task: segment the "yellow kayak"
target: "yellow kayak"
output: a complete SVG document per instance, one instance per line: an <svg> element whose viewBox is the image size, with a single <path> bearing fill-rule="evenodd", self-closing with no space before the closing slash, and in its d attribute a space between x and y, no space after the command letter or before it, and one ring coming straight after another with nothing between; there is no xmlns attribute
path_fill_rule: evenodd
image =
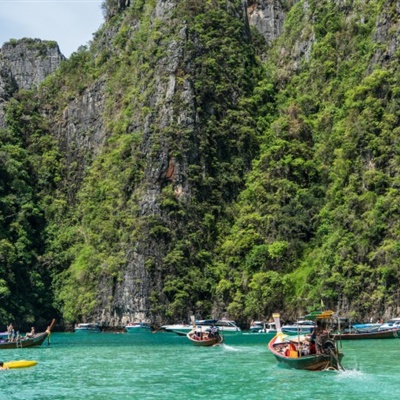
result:
<svg viewBox="0 0 400 400"><path fill-rule="evenodd" d="M15 361L12 361L4 362L4 366L8 368L8 369L19 368L23 368L35 366L37 363L37 361L31 360L19 360Z"/></svg>

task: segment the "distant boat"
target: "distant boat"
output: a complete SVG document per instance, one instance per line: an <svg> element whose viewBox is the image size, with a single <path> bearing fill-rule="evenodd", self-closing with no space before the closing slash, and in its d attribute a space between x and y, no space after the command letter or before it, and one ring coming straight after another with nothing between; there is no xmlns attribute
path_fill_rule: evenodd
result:
<svg viewBox="0 0 400 400"><path fill-rule="evenodd" d="M76 325L75 326L74 331L77 333L100 333L101 331L99 324L95 323L80 323Z"/></svg>
<svg viewBox="0 0 400 400"><path fill-rule="evenodd" d="M148 323L144 322L134 322L125 326L125 330L129 333L144 333L151 332L151 327Z"/></svg>
<svg viewBox="0 0 400 400"><path fill-rule="evenodd" d="M249 330L249 333L257 333L261 330L263 330L265 326L265 322L263 321L253 321L255 322L251 323Z"/></svg>
<svg viewBox="0 0 400 400"><path fill-rule="evenodd" d="M400 329L400 318L392 318L385 323L380 325L379 330L386 330L396 328Z"/></svg>
<svg viewBox="0 0 400 400"><path fill-rule="evenodd" d="M274 322L256 321L254 321L250 326L249 330L247 331L250 333L276 333L276 329L275 324Z"/></svg>
<svg viewBox="0 0 400 400"><path fill-rule="evenodd" d="M225 319L212 319L208 320L196 320L195 323L197 327L201 327L204 331L214 326L218 328L221 333L225 334L234 334L241 333L241 329L238 327L234 321ZM193 326L192 324L175 324L171 325L163 325L161 328L166 331L175 333L182 336L185 336L192 330Z"/></svg>
<svg viewBox="0 0 400 400"><path fill-rule="evenodd" d="M400 337L400 328L392 328L387 330L368 332L359 332L355 331L351 332L337 333L333 334L334 340L351 340L374 339L391 339Z"/></svg>
<svg viewBox="0 0 400 400"><path fill-rule="evenodd" d="M290 336L283 333L280 327L280 314L273 314L278 332L274 338L269 342L268 347L279 363L286 367L291 368L304 370L319 371L327 369L333 369L337 370L342 369L341 362L344 353L339 352L333 338L328 334L323 334L319 337L320 345L319 353L317 353L312 343L307 340L306 336ZM310 317L318 320L319 318L323 319L328 318L333 315L333 311L328 312L320 312L320 314L313 313Z"/></svg>
<svg viewBox="0 0 400 400"><path fill-rule="evenodd" d="M54 318L49 327L43 332L37 333L31 336L26 336L18 338L12 341L6 340L0 340L0 349L9 349L24 348L36 346L41 346L47 338L49 344L49 340L50 334L55 322Z"/></svg>
<svg viewBox="0 0 400 400"><path fill-rule="evenodd" d="M282 328L282 332L289 335L300 334L307 334L312 332L315 326L315 322L310 320L300 320L295 323L291 325L283 325Z"/></svg>
<svg viewBox="0 0 400 400"><path fill-rule="evenodd" d="M348 328L346 333L351 333L352 330L358 333L369 333L373 332L378 331L381 326L381 324L379 323L364 323L362 324L353 324Z"/></svg>

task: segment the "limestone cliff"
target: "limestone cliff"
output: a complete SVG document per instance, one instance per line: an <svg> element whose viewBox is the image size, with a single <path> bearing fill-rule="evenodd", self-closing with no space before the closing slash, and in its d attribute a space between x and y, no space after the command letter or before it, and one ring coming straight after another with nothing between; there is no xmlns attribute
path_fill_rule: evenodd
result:
<svg viewBox="0 0 400 400"><path fill-rule="evenodd" d="M2 107L2 103L12 96L17 90L24 89L28 90L38 86L46 77L54 72L65 58L60 52L59 48L56 42L44 41L37 39L30 39L27 38L19 40L13 40L4 44L0 51L0 127L4 125Z"/></svg>
<svg viewBox="0 0 400 400"><path fill-rule="evenodd" d="M58 109L53 117L56 136L69 164L81 165L73 174L73 180L66 187L75 187L78 181L78 191L92 191L85 165L93 171L104 169L98 162L111 150L110 143L121 134L140 138L137 144L129 151L132 162L131 169L143 168L140 179L119 190L117 195L133 206L133 225L125 227L131 239L113 238L117 242L123 240L118 246L122 262L117 274L110 274L106 265L96 284L97 303L92 315L105 325L120 326L130 320L147 318L159 323L163 321L165 310L174 302L175 288L170 287L178 268L184 271L189 260L182 260L182 266L176 265L172 255L189 253L188 243L184 245L185 237L199 229L203 231L201 215L195 217L196 197L206 196L209 190L202 181L219 179L212 170L208 160L209 146L215 146L215 151L230 156L238 151L212 131L207 130L211 120L222 120L222 115L230 109L240 109L239 100L245 87L231 81L229 75L216 76L226 88L216 104L216 82L208 81L209 89L198 87L201 80L209 80L212 75L202 75L201 66L206 43L187 21L209 9L228 26L237 18L233 40L245 47L249 45L245 9L240 2L228 2L228 10L211 5L204 6L194 1L186 2L167 0L159 0L141 10L142 16L126 6L115 8L115 3L107 2L108 18L112 23L97 35L93 47L96 54L111 60L119 58L119 66L127 72L116 81L113 77L116 66L105 60L102 77L96 82L91 83L64 108L62 115ZM208 34L207 29L219 36L216 22L208 21L203 17L204 34ZM238 65L254 62L252 52L240 50L243 54ZM249 158L234 174L242 177L250 162ZM146 65L133 65L136 54L147 59ZM181 303L177 312L185 317L187 304ZM251 137L243 137L243 141L250 149L253 145ZM149 37L145 26L155 26ZM181 17L177 11L178 6L187 14ZM193 300L188 299L189 303L196 301L198 294L193 293ZM111 170L101 172L105 180ZM184 214L192 215L193 222L188 221ZM200 218L197 228L189 226ZM89 216L84 210L81 223ZM130 90L135 94L122 100ZM174 248L176 241L181 242L180 249ZM125 102L127 109L121 109L121 102ZM148 64L152 70L149 75L146 70ZM221 66L226 61L220 57ZM135 36L142 37L138 43ZM111 216L103 215L105 221ZM129 63L124 67L124 58ZM184 290L185 297L190 295ZM109 178L118 181L118 177Z"/></svg>

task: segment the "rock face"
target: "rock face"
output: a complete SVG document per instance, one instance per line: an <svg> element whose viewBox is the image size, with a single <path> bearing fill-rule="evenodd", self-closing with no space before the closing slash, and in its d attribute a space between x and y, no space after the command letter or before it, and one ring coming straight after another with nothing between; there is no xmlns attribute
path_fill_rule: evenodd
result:
<svg viewBox="0 0 400 400"><path fill-rule="evenodd" d="M133 132L143 132L141 151L146 162L143 180L143 191L138 202L138 214L144 219L151 217L162 218L162 211L160 207L160 195L166 180L171 181L174 189L174 193L182 199L188 195L190 189L184 182L188 166L183 162L178 162L170 155L171 149L166 140L162 139L157 153L151 150L156 140L157 132L169 129L175 121L179 121L175 129L192 130L195 116L192 84L186 78L178 85L176 76L183 59L186 36L186 30L184 26L177 37L168 44L165 56L160 58L154 68L154 88L148 100L154 110L143 119L139 116L134 116L128 129ZM162 261L166 253L166 245L148 238L144 241L136 241L126 253L126 265L121 273L121 279L113 285L106 281L101 284L102 289L101 305L96 311L98 320L105 326L124 326L128 321L151 319L156 322L149 314L150 305L149 298L156 282L160 282L162 278L158 275L162 269ZM176 2L168 0L158 0L154 9L152 18L162 19L164 24L170 24ZM155 260L158 272L155 277L150 276L146 263L150 258ZM176 100L183 104L178 113L174 106Z"/></svg>
<svg viewBox="0 0 400 400"><path fill-rule="evenodd" d="M37 86L50 74L54 72L65 58L60 52L59 48L56 42L44 41L37 39L24 39L16 41L12 41L4 44L1 50L1 65L9 69L18 89L31 89L35 86Z"/></svg>
<svg viewBox="0 0 400 400"><path fill-rule="evenodd" d="M13 40L4 44L0 51L0 127L4 126L4 120L3 103L9 99L17 90L22 89L28 90L38 86L48 75L54 72L65 58L60 52L59 48L56 42L46 41L42 41L38 39L23 39L19 40Z"/></svg>
<svg viewBox="0 0 400 400"><path fill-rule="evenodd" d="M153 67L154 87L148 100L152 110L143 121L139 120L131 127L134 131L143 132L142 153L146 163L144 170L143 185L138 203L140 217L144 220L152 218L163 221L163 226L173 232L185 231L179 224L183 222L174 221L160 204L163 188L168 184L180 204L189 203L195 191L188 178L190 174L190 166L197 165L202 171L207 171L207 167L204 163L202 151L199 144L204 131L204 121L200 118L196 104L196 62L193 53L201 52L195 39L188 46L190 29L185 23L181 22L176 32L165 46L165 51ZM169 272L165 262L166 256L170 250L168 242L153 237L149 232L145 232L146 239L133 243L126 256L126 264L119 280L113 285L103 283L101 306L97 311L96 320L102 321L103 325L124 326L128 320L141 319L149 319L156 324L160 324L159 315L149 315L151 294L157 293L159 303L167 303L168 299L163 294L162 283ZM158 0L153 11L153 20L162 19L162 26L174 26L176 0ZM173 155L177 150L168 138L167 132L179 132L178 137L179 157ZM243 32L246 32L243 8L238 8L236 16L243 22ZM147 264L150 259L153 263L150 273ZM189 145L186 141L188 136L193 140ZM158 150L153 151L156 143Z"/></svg>
<svg viewBox="0 0 400 400"><path fill-rule="evenodd" d="M91 158L99 152L106 138L105 132L101 117L101 114L104 110L104 104L105 100L104 89L105 84L104 79L99 79L92 85L84 90L81 95L70 102L63 112L62 118L55 125L55 132L61 149L69 161L76 161L80 164L84 163L85 156Z"/></svg>
<svg viewBox="0 0 400 400"><path fill-rule="evenodd" d="M282 2L278 0L255 0L257 1L248 2L247 10L249 18L249 23L257 28L257 29L264 37L267 43L269 43L281 35L285 14L282 6Z"/></svg>
<svg viewBox="0 0 400 400"><path fill-rule="evenodd" d="M387 0L384 5L382 14L378 18L376 26L376 31L374 37L375 42L379 45L371 61L370 71L377 65L384 65L394 59L400 45L399 23L400 11L400 4L397 2L394 6L390 0Z"/></svg>
<svg viewBox="0 0 400 400"><path fill-rule="evenodd" d="M133 113L127 133L140 133L142 137L141 152L145 161L140 193L137 200L138 214L141 221L150 218L163 220L171 231L179 229L165 213L160 205L160 197L167 182L172 186L172 190L179 202L190 201L192 188L188 180L190 164L202 165L203 170L208 169L201 159L202 155L195 143L188 148L182 143L179 158L173 156L174 151L168 138L160 133L169 131L186 132L197 142L201 124L196 108L195 91L195 66L191 64L191 57L187 52L188 28L183 21L178 31L165 46L165 51L153 67L153 87L146 104L151 106L152 111L144 119L139 109L144 105L139 104L137 114ZM149 314L151 293L158 293L160 302L168 301L162 297L162 282L166 273L163 260L168 252L168 243L152 238L146 227L143 233L146 239L130 243L125 255L126 262L115 281L106 276L100 279L98 287L99 300L93 317L104 326L119 327L126 325L127 321L150 319L157 324L162 322L155 316ZM55 123L54 132L67 159L72 164L83 165L100 153L109 133L105 127L104 116L106 109L107 80L99 80L89 87L67 105L60 120ZM247 21L256 26L268 41L277 38L281 32L283 21L283 11L279 1L260 0L254 8L247 8L247 20L243 14L239 16L245 25ZM153 24L162 22L163 26L171 26L176 23L174 11L178 2L174 0L157 0L151 16ZM108 20L118 13L126 13L130 3L108 0L105 4ZM119 33L113 25L103 33L102 47L111 52L120 52L112 47L113 37ZM153 259L152 274L145 263ZM80 182L84 176L74 174L75 179ZM136 22L132 22L131 29L136 30ZM154 151L155 145L159 151Z"/></svg>

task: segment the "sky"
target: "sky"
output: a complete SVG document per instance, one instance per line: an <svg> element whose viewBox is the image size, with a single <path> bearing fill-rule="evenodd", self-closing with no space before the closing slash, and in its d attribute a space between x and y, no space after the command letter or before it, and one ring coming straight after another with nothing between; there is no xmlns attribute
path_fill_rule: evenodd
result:
<svg viewBox="0 0 400 400"><path fill-rule="evenodd" d="M68 57L82 45L86 45L93 39L93 34L97 31L104 21L103 13L101 6L104 0L0 0L0 48L6 42L12 39L30 38L56 41L60 48L61 53Z"/></svg>

